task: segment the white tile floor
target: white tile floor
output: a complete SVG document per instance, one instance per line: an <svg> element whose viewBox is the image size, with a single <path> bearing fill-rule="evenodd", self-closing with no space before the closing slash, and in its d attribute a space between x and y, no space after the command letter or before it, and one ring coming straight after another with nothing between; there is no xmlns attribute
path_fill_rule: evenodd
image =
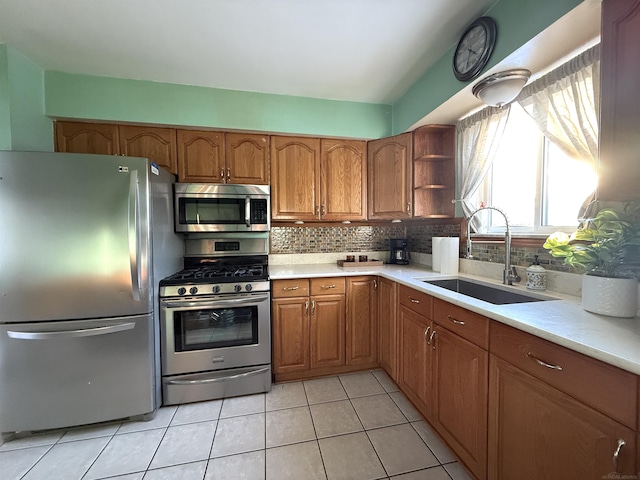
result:
<svg viewBox="0 0 640 480"><path fill-rule="evenodd" d="M316 479L339 480L391 479L398 480L471 480L453 455L383 371L375 371L299 382L274 385L270 393L170 407L162 407L150 422L129 422L47 433L14 440L0 445L0 477L4 480L22 479L29 480L119 479L124 480L233 480L238 479L309 480Z"/></svg>

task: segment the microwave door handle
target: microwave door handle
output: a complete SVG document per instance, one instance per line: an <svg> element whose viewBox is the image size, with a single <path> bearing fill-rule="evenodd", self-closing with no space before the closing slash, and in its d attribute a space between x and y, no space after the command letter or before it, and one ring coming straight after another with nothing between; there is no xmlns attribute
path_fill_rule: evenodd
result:
<svg viewBox="0 0 640 480"><path fill-rule="evenodd" d="M250 196L246 196L245 203L245 223L247 228L251 227L250 215L251 211L250 206Z"/></svg>
<svg viewBox="0 0 640 480"><path fill-rule="evenodd" d="M129 257L131 277L131 284L132 296L135 301L141 301L141 294L140 286L141 282L140 275L139 252L139 233L138 229L139 217L139 195L138 174L137 170L131 171L130 180L128 206L128 231Z"/></svg>

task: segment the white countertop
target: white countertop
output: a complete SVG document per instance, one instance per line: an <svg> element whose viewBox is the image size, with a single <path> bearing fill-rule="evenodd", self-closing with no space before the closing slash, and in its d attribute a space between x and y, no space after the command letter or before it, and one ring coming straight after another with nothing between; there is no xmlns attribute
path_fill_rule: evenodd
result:
<svg viewBox="0 0 640 480"><path fill-rule="evenodd" d="M309 264L305 265L270 265L269 270L271 280L337 276L378 275L419 290L539 337L636 374L640 374L640 317L629 319L609 317L593 314L582 309L580 298L548 291L541 293L559 300L505 305L495 305L425 283L421 279L452 278L432 271L423 266L406 266L386 265L368 268L342 268L334 264ZM498 285L500 283L481 277L462 274L458 276ZM507 287L515 292L530 293L523 284Z"/></svg>

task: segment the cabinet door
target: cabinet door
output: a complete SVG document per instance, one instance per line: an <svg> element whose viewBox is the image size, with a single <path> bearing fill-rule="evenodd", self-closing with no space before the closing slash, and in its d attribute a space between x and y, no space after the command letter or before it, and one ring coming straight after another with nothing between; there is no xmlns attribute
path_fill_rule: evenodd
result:
<svg viewBox="0 0 640 480"><path fill-rule="evenodd" d="M370 219L393 219L412 218L412 198L411 194L412 186L412 149L411 132L401 135L368 142L368 210Z"/></svg>
<svg viewBox="0 0 640 480"><path fill-rule="evenodd" d="M323 220L365 220L366 214L366 141L353 141L322 139L321 144L321 216Z"/></svg>
<svg viewBox="0 0 640 480"><path fill-rule="evenodd" d="M271 177L272 187L271 191L272 213L272 220L319 220L320 208L320 201L319 181L320 173L320 139L289 137L281 137L273 136L271 140Z"/></svg>
<svg viewBox="0 0 640 480"><path fill-rule="evenodd" d="M308 369L310 365L309 350L309 297L295 297L293 298L277 298L272 300L273 344L273 360L274 374L283 373Z"/></svg>
<svg viewBox="0 0 640 480"><path fill-rule="evenodd" d="M98 124L74 122L57 121L55 126L56 140L56 152L102 154L115 155L119 154L119 147L118 126L110 124Z"/></svg>
<svg viewBox="0 0 640 480"><path fill-rule="evenodd" d="M127 156L142 157L147 158L161 167L174 174L177 174L176 131L175 129L127 125L119 125L120 153Z"/></svg>
<svg viewBox="0 0 640 480"><path fill-rule="evenodd" d="M429 320L401 304L398 313L398 383L402 390L419 409L426 418L430 419L430 403L427 394L431 386L431 356L429 351L430 347L427 343L431 328Z"/></svg>
<svg viewBox="0 0 640 480"><path fill-rule="evenodd" d="M598 176L598 196L600 200L625 201L640 198L640 168L638 168L638 124L640 120L640 97L637 93L640 70L637 54L640 37L640 3L636 0L603 0L602 5L601 58L601 97Z"/></svg>
<svg viewBox="0 0 640 480"><path fill-rule="evenodd" d="M224 134L220 132L185 130L178 130L177 134L178 150L179 182L202 182L225 183L228 174L224 168Z"/></svg>
<svg viewBox="0 0 640 480"><path fill-rule="evenodd" d="M479 480L486 478L487 432L488 372L488 352L476 345L434 323L436 332L432 340L433 385L431 424Z"/></svg>
<svg viewBox="0 0 640 480"><path fill-rule="evenodd" d="M233 184L254 184L269 185L269 137L266 135L261 135L237 133L225 133L225 157L226 173L228 181Z"/></svg>
<svg viewBox="0 0 640 480"><path fill-rule="evenodd" d="M345 365L345 295L319 295L311 297L310 318L310 342L311 368L316 368Z"/></svg>
<svg viewBox="0 0 640 480"><path fill-rule="evenodd" d="M493 479L511 480L515 478L526 480L601 480L605 478L620 478L610 475L614 471L622 475L634 475L635 471L636 436L633 431L511 365L491 355L490 364L488 478ZM620 450L616 468L614 468L614 453L618 448L619 439L626 443Z"/></svg>
<svg viewBox="0 0 640 480"><path fill-rule="evenodd" d="M347 281L347 361L348 365L376 365L377 359L377 277L349 277Z"/></svg>
<svg viewBox="0 0 640 480"><path fill-rule="evenodd" d="M385 278L379 277L378 298L378 362L383 369L387 372L394 381L397 381L397 358L396 354L397 350L396 342L397 336L397 284L394 282Z"/></svg>

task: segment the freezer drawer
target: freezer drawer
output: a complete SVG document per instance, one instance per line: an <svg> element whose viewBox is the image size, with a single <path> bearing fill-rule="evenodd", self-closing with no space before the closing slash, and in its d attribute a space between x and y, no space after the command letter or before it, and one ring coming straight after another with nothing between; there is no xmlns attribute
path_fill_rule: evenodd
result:
<svg viewBox="0 0 640 480"><path fill-rule="evenodd" d="M0 325L0 432L31 431L87 424L146 414L154 411L154 379L153 314L106 319Z"/></svg>

